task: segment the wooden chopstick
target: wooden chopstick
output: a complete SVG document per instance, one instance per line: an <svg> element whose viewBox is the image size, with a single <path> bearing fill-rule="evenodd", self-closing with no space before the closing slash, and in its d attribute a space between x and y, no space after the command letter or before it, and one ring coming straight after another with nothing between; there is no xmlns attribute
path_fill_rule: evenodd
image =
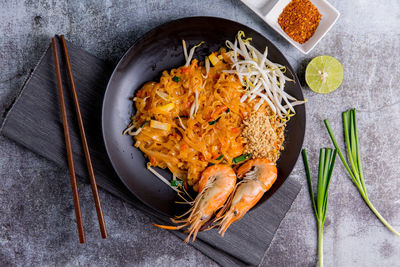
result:
<svg viewBox="0 0 400 267"><path fill-rule="evenodd" d="M85 243L85 238L82 220L82 218L79 197L77 186L75 171L73 156L72 152L70 136L65 103L64 98L62 83L59 61L55 36L52 39L52 44L54 59L56 73L57 77L58 91L61 110L64 132L67 154L70 177L72 187L74 204L80 243Z"/></svg>
<svg viewBox="0 0 400 267"><path fill-rule="evenodd" d="M77 94L76 87L74 81L73 75L66 44L65 40L64 35L61 35L61 42L65 57L66 61L68 75L70 83L76 113L84 152L86 160L86 164L88 169L92 191L96 208L97 215L99 223L102 238L107 238L107 232L104 218L101 204L98 191L97 185L91 159L87 141L85 132Z"/></svg>

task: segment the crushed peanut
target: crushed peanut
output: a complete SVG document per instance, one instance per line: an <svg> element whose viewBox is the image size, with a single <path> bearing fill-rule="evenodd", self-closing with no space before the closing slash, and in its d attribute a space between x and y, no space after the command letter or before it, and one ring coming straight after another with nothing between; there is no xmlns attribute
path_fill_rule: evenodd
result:
<svg viewBox="0 0 400 267"><path fill-rule="evenodd" d="M251 113L243 122L245 126L242 133L245 143L244 149L246 153L252 153L252 158L264 158L270 160L271 162L275 162L279 159L280 151L284 149L283 145L284 137L284 126L281 126L275 115L271 111L267 111L264 109L259 109L259 110Z"/></svg>

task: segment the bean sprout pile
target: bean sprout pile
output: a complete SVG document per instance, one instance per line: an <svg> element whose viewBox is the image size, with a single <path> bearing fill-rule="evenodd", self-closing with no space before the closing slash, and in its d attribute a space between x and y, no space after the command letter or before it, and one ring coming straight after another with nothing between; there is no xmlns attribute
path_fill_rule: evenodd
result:
<svg viewBox="0 0 400 267"><path fill-rule="evenodd" d="M259 96L259 102L254 106L257 111L264 101L268 103L274 113L282 118L289 117L295 114L294 106L304 104L306 101L300 101L295 98L284 91L286 81L294 81L285 75L286 67L280 64L274 63L267 59L268 53L268 47L266 47L264 53L262 53L250 44L251 38L243 39L245 37L243 32L240 30L234 42L226 41L226 45L231 51L232 70L227 70L223 72L238 74L237 75L245 89L245 94L241 97L241 102L248 100L250 101Z"/></svg>

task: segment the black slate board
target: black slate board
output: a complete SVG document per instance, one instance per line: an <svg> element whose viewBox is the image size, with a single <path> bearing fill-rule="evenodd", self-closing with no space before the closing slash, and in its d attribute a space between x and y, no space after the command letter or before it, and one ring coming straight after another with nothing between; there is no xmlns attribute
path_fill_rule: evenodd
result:
<svg viewBox="0 0 400 267"><path fill-rule="evenodd" d="M34 70L27 79L15 101L7 112L6 117L0 130L2 134L38 154L54 162L61 167L67 169L66 155L62 125L56 88L56 80L51 49L47 49ZM223 266L242 265L258 265L270 244L275 233L286 213L290 208L301 188L298 183L289 178L264 204L255 210L251 211L240 221L233 224L228 231L223 239L214 230L200 233L197 240L191 245ZM169 222L168 218L164 217L137 200L124 186L115 173L107 157L102 137L101 124L101 112L103 95L113 68L94 56L68 42L68 49L73 70L89 145L98 185L104 189L130 203L153 218L155 222ZM87 182L89 181L79 137L78 127L76 122L69 90L65 67L62 72L70 126L77 175ZM171 232L184 240L185 234L175 231ZM64 58L60 62L64 66Z"/></svg>

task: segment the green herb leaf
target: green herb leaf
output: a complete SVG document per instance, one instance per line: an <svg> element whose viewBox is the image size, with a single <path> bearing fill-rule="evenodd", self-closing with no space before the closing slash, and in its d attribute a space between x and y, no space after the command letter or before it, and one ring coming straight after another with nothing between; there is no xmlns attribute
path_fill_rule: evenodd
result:
<svg viewBox="0 0 400 267"><path fill-rule="evenodd" d="M183 186L183 181L181 180L171 180L171 186L178 187Z"/></svg>
<svg viewBox="0 0 400 267"><path fill-rule="evenodd" d="M175 82L179 82L180 80L180 78L176 76L175 76L171 79Z"/></svg>
<svg viewBox="0 0 400 267"><path fill-rule="evenodd" d="M229 113L230 112L230 108L229 108L224 112Z"/></svg>

